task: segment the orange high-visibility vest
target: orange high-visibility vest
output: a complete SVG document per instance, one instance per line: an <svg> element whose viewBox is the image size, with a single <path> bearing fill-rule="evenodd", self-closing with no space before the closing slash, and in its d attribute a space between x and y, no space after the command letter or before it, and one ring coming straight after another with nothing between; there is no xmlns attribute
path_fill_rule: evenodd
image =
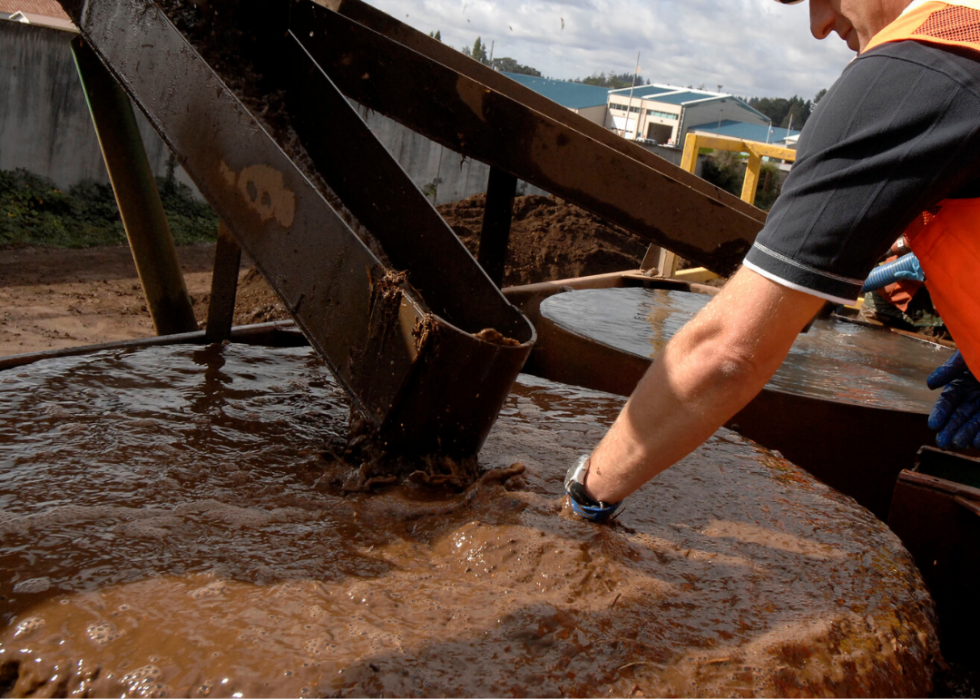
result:
<svg viewBox="0 0 980 699"><path fill-rule="evenodd" d="M980 199L946 199L930 210L922 213L905 231L905 238L919 260L927 279L926 284L936 308L946 324L971 370L980 377ZM872 38L864 51L889 42L912 40L935 45L965 48L980 52L980 9L952 3L930 1L916 7L902 15Z"/></svg>

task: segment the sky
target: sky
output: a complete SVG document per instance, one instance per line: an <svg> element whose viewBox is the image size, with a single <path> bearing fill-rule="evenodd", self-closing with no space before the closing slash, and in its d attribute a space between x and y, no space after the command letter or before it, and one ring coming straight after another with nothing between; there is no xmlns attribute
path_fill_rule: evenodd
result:
<svg viewBox="0 0 980 699"><path fill-rule="evenodd" d="M835 34L819 42L809 32L807 3L785 6L771 0L365 0L372 5L423 32L440 31L443 42L456 48L471 47L479 35L496 57L507 56L541 71L547 77L570 80L595 74L633 72L638 51L641 76L653 82L705 88L743 96L812 98L819 90L830 87L854 55Z"/></svg>

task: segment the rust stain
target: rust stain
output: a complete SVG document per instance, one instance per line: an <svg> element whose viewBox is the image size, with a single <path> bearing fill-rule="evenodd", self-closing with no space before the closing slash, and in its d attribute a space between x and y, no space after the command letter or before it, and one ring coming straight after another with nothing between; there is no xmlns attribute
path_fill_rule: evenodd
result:
<svg viewBox="0 0 980 699"><path fill-rule="evenodd" d="M274 168L261 164L252 165L237 173L223 161L219 164L219 172L230 188L236 188L242 196L247 206L257 214L264 223L274 218L284 228L290 227L295 220L296 204L296 197L294 192L286 187L282 173Z"/></svg>

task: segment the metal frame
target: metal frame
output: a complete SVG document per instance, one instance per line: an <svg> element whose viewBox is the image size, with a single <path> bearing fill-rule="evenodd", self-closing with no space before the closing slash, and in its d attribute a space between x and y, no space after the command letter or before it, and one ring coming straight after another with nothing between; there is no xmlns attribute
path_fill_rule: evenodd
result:
<svg viewBox="0 0 980 699"><path fill-rule="evenodd" d="M85 39L176 154L194 182L251 257L318 352L323 356L362 414L376 424L383 441L398 451L466 456L479 450L535 338L534 328L506 300L309 56L295 33L284 39L282 71L270 76L285 93L293 125L316 169L300 166L152 1L87 0L65 4ZM370 168L354 166L351 155L371 158Z"/></svg>
<svg viewBox="0 0 980 699"><path fill-rule="evenodd" d="M174 242L129 99L91 49L79 36L71 41L72 52L126 233L154 327L158 335L196 331L198 327L177 257Z"/></svg>
<svg viewBox="0 0 980 699"><path fill-rule="evenodd" d="M502 282L514 189L519 176L663 247L666 256L680 255L722 275L739 264L765 219L761 211L357 0L329 0L326 7L304 0L268 6L269 20L258 32L270 59L264 67L264 93L283 92L289 123L311 164L300 164L282 149L290 134L270 132L151 0L66 0L62 2L102 60L176 153L185 168L361 409L400 450L470 453L478 449L534 339L534 330L494 287ZM399 121L449 148L492 165L481 247L483 272L350 106L344 95ZM235 252L226 235L209 312L210 338L227 337L233 308Z"/></svg>
<svg viewBox="0 0 980 699"><path fill-rule="evenodd" d="M763 157L770 157L795 163L796 155L795 150L769 144L741 139L693 133L686 135L681 164L681 168L691 173L695 171L698 155L701 148L707 148L732 152L747 153L749 157L741 195L741 200L754 205Z"/></svg>
<svg viewBox="0 0 980 699"><path fill-rule="evenodd" d="M522 86L445 45L356 0L330 0L325 8L306 0L293 0L291 22L298 36L309 37L310 54L346 96L401 123L452 150L488 164L553 193L648 240L725 276L734 271L764 223L765 214L735 197Z"/></svg>

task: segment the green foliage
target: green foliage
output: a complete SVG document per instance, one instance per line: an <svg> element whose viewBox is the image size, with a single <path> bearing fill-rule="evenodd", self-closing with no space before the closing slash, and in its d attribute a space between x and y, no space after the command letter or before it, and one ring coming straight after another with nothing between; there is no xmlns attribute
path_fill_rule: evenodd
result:
<svg viewBox="0 0 980 699"><path fill-rule="evenodd" d="M735 195L740 196L744 178L744 166L741 154L727 151L716 151L702 161L702 168L701 177L711 183Z"/></svg>
<svg viewBox="0 0 980 699"><path fill-rule="evenodd" d="M489 61L486 44L482 42L481 37L477 37L472 48L464 47L461 51L466 55L486 65L489 65Z"/></svg>
<svg viewBox="0 0 980 699"><path fill-rule="evenodd" d="M430 38L434 38L436 40L441 42L441 30L437 30L429 33Z"/></svg>
<svg viewBox="0 0 980 699"><path fill-rule="evenodd" d="M27 246L76 248L127 243L112 189L109 185L92 182L84 182L74 186L66 193L59 190L52 181L19 168L12 171L0 171L0 247L23 247ZM215 241L218 218L207 204L194 199L189 188L171 178L158 178L157 183L175 242L181 244Z"/></svg>
<svg viewBox="0 0 980 699"><path fill-rule="evenodd" d="M745 177L746 165L743 155L735 152L721 151L714 151L711 156L705 159L702 164L702 178L740 198ZM781 190L781 179L778 167L774 163L764 162L761 166L758 186L756 192L755 206L767 211L772 207Z"/></svg>
<svg viewBox="0 0 980 699"><path fill-rule="evenodd" d="M494 58L491 63L491 66L498 71L503 72L527 75L537 77L541 77L541 72L532 67L523 65L519 63L514 59L509 57L502 57L500 58Z"/></svg>
<svg viewBox="0 0 980 699"><path fill-rule="evenodd" d="M486 45L479 36L475 41L473 47L464 47L460 49L463 54L474 59L499 71L527 75L541 78L542 72L532 67L521 64L516 60L509 57L489 58ZM436 32L433 38L440 39L439 32Z"/></svg>
<svg viewBox="0 0 980 699"><path fill-rule="evenodd" d="M780 194L782 182L779 169L774 163L768 162L764 162L761 166L758 186L756 192L755 206L766 211L771 208Z"/></svg>
<svg viewBox="0 0 980 699"><path fill-rule="evenodd" d="M634 85L634 74L630 73L613 74L607 75L603 72L575 81L585 84L614 89L628 88ZM635 86L641 86L649 83L649 81L645 81L641 75L637 75L636 78Z"/></svg>
<svg viewBox="0 0 980 699"><path fill-rule="evenodd" d="M804 101L801 97L794 95L791 99L779 98L754 98L748 99L748 105L761 112L770 118L774 127L786 129L791 127L795 130L800 130L809 118L815 106L826 93L826 88L816 94L812 101Z"/></svg>

